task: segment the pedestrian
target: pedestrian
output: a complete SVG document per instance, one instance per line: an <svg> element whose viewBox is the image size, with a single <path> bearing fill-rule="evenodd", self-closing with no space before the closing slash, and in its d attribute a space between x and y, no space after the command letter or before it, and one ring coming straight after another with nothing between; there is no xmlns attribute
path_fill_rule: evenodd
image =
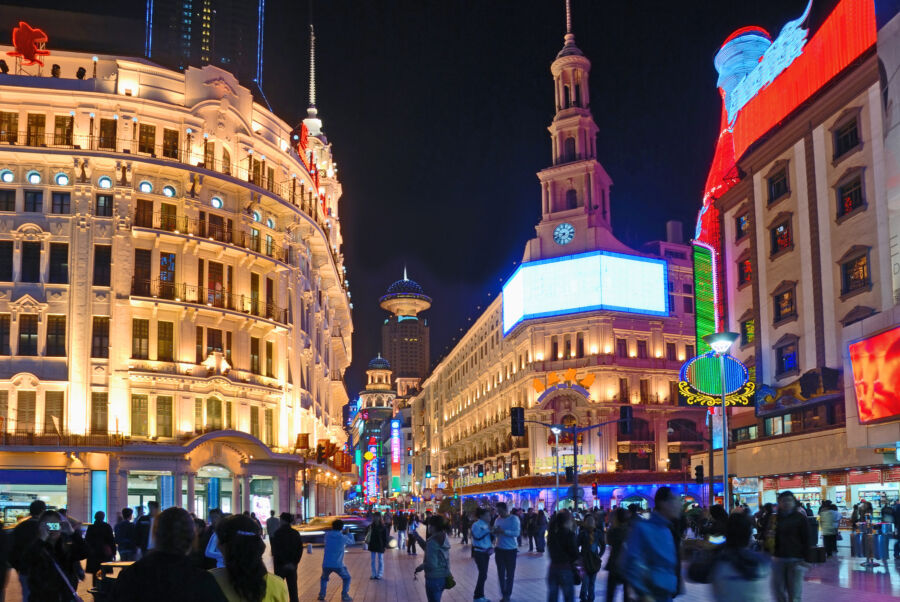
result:
<svg viewBox="0 0 900 602"><path fill-rule="evenodd" d="M16 571L19 580L24 601L29 600L28 575L29 569L23 558L24 553L34 542L38 540L40 535L39 531L40 517L46 510L46 504L41 499L30 502L29 511L29 517L15 526L12 532L9 559L9 563Z"/></svg>
<svg viewBox="0 0 900 602"><path fill-rule="evenodd" d="M92 585L96 587L97 583L97 574L102 571L105 575L112 573L112 569L102 567L101 564L115 559L116 551L115 537L111 526L105 522L105 512L97 511L94 516L94 522L86 529L85 542L87 557L85 571L92 576Z"/></svg>
<svg viewBox="0 0 900 602"><path fill-rule="evenodd" d="M574 520L572 514L565 509L554 514L550 521L547 545L549 550L550 563L547 578L547 602L557 602L561 591L564 602L574 602L574 590L576 570L576 563L580 557L574 527Z"/></svg>
<svg viewBox="0 0 900 602"><path fill-rule="evenodd" d="M254 512L250 512L249 515L251 519L255 522L260 529L261 532L262 530L262 526L261 522Z"/></svg>
<svg viewBox="0 0 900 602"><path fill-rule="evenodd" d="M537 554L543 555L545 551L545 535L548 525L548 520L543 508L537 512L537 515L534 520L533 529L533 535L535 543L535 549Z"/></svg>
<svg viewBox="0 0 900 602"><path fill-rule="evenodd" d="M773 574L772 583L774 598L779 602L800 602L802 595L803 577L807 566L805 560L807 550L812 546L808 518L791 491L787 490L778 493L778 509L775 519Z"/></svg>
<svg viewBox="0 0 900 602"><path fill-rule="evenodd" d="M822 534L826 557L829 557L837 554L837 541L839 525L841 516L836 507L830 501L826 500L821 506L819 512L819 526Z"/></svg>
<svg viewBox="0 0 900 602"><path fill-rule="evenodd" d="M225 557L225 567L210 570L228 602L288 602L289 598L287 585L281 577L268 573L262 558L266 546L262 538L262 530L259 522L241 515L235 515L221 520L216 530L220 547Z"/></svg>
<svg viewBox="0 0 900 602"><path fill-rule="evenodd" d="M484 587L487 576L490 556L494 553L493 540L490 524L490 509L480 507L477 511L477 520L472 526L472 556L478 572L473 598L473 602L490 602L484 595Z"/></svg>
<svg viewBox="0 0 900 602"><path fill-rule="evenodd" d="M219 523L223 518L223 513L218 509L213 509L209 511L210 521L210 527L207 531L208 540L204 549L204 555L208 561L207 565L211 564L213 565L206 568L221 568L225 566L224 557L218 545L218 536L216 531Z"/></svg>
<svg viewBox="0 0 900 602"><path fill-rule="evenodd" d="M281 519L275 515L275 511L270 509L270 517L267 519L265 527L266 533L270 540L275 531L281 527L282 523Z"/></svg>
<svg viewBox="0 0 900 602"><path fill-rule="evenodd" d="M409 522L408 513L401 512L396 514L394 519L396 522L395 527L395 531L397 534L397 549L401 550L405 548L407 544L407 531Z"/></svg>
<svg viewBox="0 0 900 602"><path fill-rule="evenodd" d="M299 532L292 528L294 517L289 513L282 513L279 520L281 525L270 537L270 545L272 550L274 573L286 581L290 602L299 602L298 593L298 566L303 554L303 545L302 538Z"/></svg>
<svg viewBox="0 0 900 602"><path fill-rule="evenodd" d="M418 524L418 515L414 513L410 516L407 528L407 551L408 555L416 555L416 539Z"/></svg>
<svg viewBox="0 0 900 602"><path fill-rule="evenodd" d="M738 512L730 515L726 524L724 545L718 547L711 558L698 559L691 563L688 574L692 580L702 583L712 583L713 599L719 602L764 602L770 599L768 584L771 573L771 562L766 555L753 551L749 548L753 527L753 521L746 513Z"/></svg>
<svg viewBox="0 0 900 602"><path fill-rule="evenodd" d="M425 585L427 602L440 602L444 590L452 579L450 568L450 550L451 546L449 535L450 526L447 520L439 515L433 515L428 520L426 526L432 535L426 541L424 558L423 563L415 569L415 573L425 570Z"/></svg>
<svg viewBox="0 0 900 602"><path fill-rule="evenodd" d="M8 561L12 539L11 529L5 529L0 524L0 602L4 602L5 598L5 594L9 571Z"/></svg>
<svg viewBox="0 0 900 602"><path fill-rule="evenodd" d="M43 512L38 521L38 537L29 544L22 554L22 561L28 568L27 575L29 602L68 602L75 597L81 571L80 561L86 555L72 536L72 525L56 511L51 510Z"/></svg>
<svg viewBox="0 0 900 602"><path fill-rule="evenodd" d="M112 587L110 602L193 602L198 601L227 602L215 579L209 572L195 567L187 556L195 537L195 526L192 518L186 510L176 507L170 507L155 516L153 537L154 547L138 561L122 570Z"/></svg>
<svg viewBox="0 0 900 602"><path fill-rule="evenodd" d="M608 572L606 592L606 602L614 602L616 591L619 586L625 586L623 574L620 568L620 560L625 541L627 535L628 515L624 508L616 507L610 513L610 526L606 534L606 540L610 548L610 552L605 568Z"/></svg>
<svg viewBox="0 0 900 602"><path fill-rule="evenodd" d="M516 516L509 513L506 503L500 502L495 505L499 516L495 521L493 532L497 539L495 551L495 559L501 596L501 602L510 602L514 581L517 558L517 539L521 531L520 521Z"/></svg>
<svg viewBox="0 0 900 602"><path fill-rule="evenodd" d="M536 515L533 508L528 508L523 521L523 529L528 540L529 548L529 553L534 551L535 538L534 537L534 522L536 518Z"/></svg>
<svg viewBox="0 0 900 602"><path fill-rule="evenodd" d="M813 512L811 506L811 505L808 501L805 505L805 512L808 517L812 517L813 516Z"/></svg>
<svg viewBox="0 0 900 602"><path fill-rule="evenodd" d="M461 537L461 545L467 545L469 542L469 531L471 527L470 521L468 513L463 513L459 520L459 534Z"/></svg>
<svg viewBox="0 0 900 602"><path fill-rule="evenodd" d="M675 531L681 512L681 503L679 497L668 487L659 487L655 495L653 511L648 519L636 519L632 520L621 563L626 582L639 599L663 602L669 601L680 592L680 560L679 556L680 542Z"/></svg>
<svg viewBox="0 0 900 602"><path fill-rule="evenodd" d="M141 556L145 556L149 550L153 548L154 543L152 526L156 516L160 513L159 504L156 500L147 501L148 514L140 516L135 523L138 546L141 552Z"/></svg>
<svg viewBox="0 0 900 602"><path fill-rule="evenodd" d="M896 499L894 505L894 510L893 514L894 524L894 536L896 539L893 550L893 555L895 559L900 558L900 499Z"/></svg>
<svg viewBox="0 0 900 602"><path fill-rule="evenodd" d="M324 534L324 548L322 566L322 574L320 580L320 590L317 600L324 600L329 579L331 573L336 573L342 580L342 593L341 598L343 602L352 602L352 598L349 594L351 576L344 563L344 554L346 546L355 544L353 536L346 532L343 520L338 519L332 522L332 529Z"/></svg>
<svg viewBox="0 0 900 602"><path fill-rule="evenodd" d="M366 545L371 557L371 580L379 580L383 578L384 566L383 556L387 546L388 533L380 513L376 513L368 529L365 540Z"/></svg>
<svg viewBox="0 0 900 602"><path fill-rule="evenodd" d="M603 531L597 527L597 522L594 514L588 514L584 520L577 541L584 573L580 591L580 601L585 602L593 602L595 598L595 591L596 577L601 567L603 554L605 550L605 541Z"/></svg>
<svg viewBox="0 0 900 602"><path fill-rule="evenodd" d="M121 561L135 561L137 558L137 550L138 550L135 525L131 520L133 516L133 510L129 507L124 507L121 512L122 519L113 527L115 544L118 550L119 557Z"/></svg>

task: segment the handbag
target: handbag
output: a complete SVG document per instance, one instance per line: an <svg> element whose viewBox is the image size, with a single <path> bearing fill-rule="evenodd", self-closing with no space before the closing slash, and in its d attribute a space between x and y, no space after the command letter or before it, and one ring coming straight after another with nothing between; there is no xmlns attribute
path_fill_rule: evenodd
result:
<svg viewBox="0 0 900 602"><path fill-rule="evenodd" d="M580 585L585 577L585 570L582 562L580 559L572 562L573 580L574 585Z"/></svg>
<svg viewBox="0 0 900 602"><path fill-rule="evenodd" d="M843 540L842 534L839 532L837 532L836 536L836 540L839 541Z"/></svg>
<svg viewBox="0 0 900 602"><path fill-rule="evenodd" d="M445 579L444 588L446 590L452 589L456 586L456 582L452 574L453 573L448 573Z"/></svg>

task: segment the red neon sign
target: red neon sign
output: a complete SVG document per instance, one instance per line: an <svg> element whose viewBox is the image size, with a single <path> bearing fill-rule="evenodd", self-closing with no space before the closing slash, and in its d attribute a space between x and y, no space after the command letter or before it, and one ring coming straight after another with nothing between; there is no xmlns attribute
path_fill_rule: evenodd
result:
<svg viewBox="0 0 900 602"><path fill-rule="evenodd" d="M10 56L23 58L23 65L28 66L37 64L43 66L43 61L38 57L50 55L49 51L42 47L48 40L48 36L43 30L34 28L24 21L20 21L18 26L13 29L12 36L12 44L15 50L7 53Z"/></svg>
<svg viewBox="0 0 900 602"><path fill-rule="evenodd" d="M849 345L849 349L860 423L868 423L893 418L900 415L900 328L895 328L877 335Z"/></svg>

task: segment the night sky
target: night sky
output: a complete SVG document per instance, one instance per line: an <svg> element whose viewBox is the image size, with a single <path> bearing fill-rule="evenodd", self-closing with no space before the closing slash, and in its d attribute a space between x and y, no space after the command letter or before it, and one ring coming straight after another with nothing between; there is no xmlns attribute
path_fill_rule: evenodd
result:
<svg viewBox="0 0 900 602"><path fill-rule="evenodd" d="M354 361L346 379L351 397L362 387L366 362L380 350L380 327L385 315L376 302L390 283L401 278L404 264L435 302L426 315L432 327L432 359L437 362L512 273L540 217L540 191L535 173L551 162L548 127L554 112L550 64L564 43L564 0L315 0L314 15L317 36L319 113L334 151L344 192L341 204L345 254L355 310ZM615 235L633 247L664 236L667 219L683 220L688 237L697 211L718 132L720 105L712 59L724 39L737 28L757 24L776 36L785 22L802 14L807 0L731 1L621 1L573 0L574 31L577 44L591 61L591 108L598 127L598 158L614 181L611 199ZM292 124L306 115L309 0L266 0L265 92L276 113ZM82 10L143 18L144 0L96 0ZM814 0L811 32L835 4L837 0ZM67 1L28 4L70 6Z"/></svg>

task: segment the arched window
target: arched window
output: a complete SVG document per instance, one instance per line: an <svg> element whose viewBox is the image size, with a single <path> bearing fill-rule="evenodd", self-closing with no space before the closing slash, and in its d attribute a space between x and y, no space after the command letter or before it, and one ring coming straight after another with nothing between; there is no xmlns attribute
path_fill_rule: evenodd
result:
<svg viewBox="0 0 900 602"><path fill-rule="evenodd" d="M570 162L576 160L576 142L574 137L569 137L565 140L564 149L564 157L566 162Z"/></svg>
<svg viewBox="0 0 900 602"><path fill-rule="evenodd" d="M577 191L574 189L570 189L566 191L566 209L573 209L578 206L578 202Z"/></svg>
<svg viewBox="0 0 900 602"><path fill-rule="evenodd" d="M581 88L580 84L575 84L575 92L573 100L573 105L577 107L581 107L582 105L581 92Z"/></svg>
<svg viewBox="0 0 900 602"><path fill-rule="evenodd" d="M223 147L222 152L222 173L230 175L231 173L231 160L230 153L227 148Z"/></svg>
<svg viewBox="0 0 900 602"><path fill-rule="evenodd" d="M568 85L563 86L563 99L562 108L566 108L570 106L570 89Z"/></svg>

